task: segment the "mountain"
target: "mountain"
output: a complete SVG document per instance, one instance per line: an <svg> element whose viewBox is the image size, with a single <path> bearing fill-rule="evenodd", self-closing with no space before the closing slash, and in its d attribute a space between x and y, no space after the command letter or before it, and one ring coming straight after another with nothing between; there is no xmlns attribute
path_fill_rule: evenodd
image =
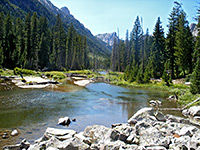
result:
<svg viewBox="0 0 200 150"><path fill-rule="evenodd" d="M61 15L62 20L64 24L65 30L67 33L67 30L71 23L75 26L74 27L79 34L87 37L87 43L89 51L97 54L104 57L109 57L111 52L102 41L98 39L94 36L92 34L88 29L84 27L84 25L74 18L74 16L70 14L70 12L67 7L64 7L60 9L55 6L48 0L0 0L0 11L3 11L5 15L9 12L14 18L19 17L23 19L23 21L25 17L28 12L32 14L37 11L38 17L43 16L45 16L48 20L50 25L54 25L55 24L56 16L58 13Z"/></svg>
<svg viewBox="0 0 200 150"><path fill-rule="evenodd" d="M117 33L115 32L111 33L107 33L101 34L96 35L96 37L106 43L106 44L108 48L112 48L114 42L114 38L117 38L118 39Z"/></svg>
<svg viewBox="0 0 200 150"><path fill-rule="evenodd" d="M194 23L193 22L190 26L190 29L192 33L192 35L196 37L198 33L198 29L196 24Z"/></svg>

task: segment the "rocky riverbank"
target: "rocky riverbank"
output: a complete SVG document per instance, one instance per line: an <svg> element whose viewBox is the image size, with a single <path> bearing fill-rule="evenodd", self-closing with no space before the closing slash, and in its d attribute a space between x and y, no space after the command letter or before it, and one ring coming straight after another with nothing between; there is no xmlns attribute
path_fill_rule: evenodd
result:
<svg viewBox="0 0 200 150"><path fill-rule="evenodd" d="M19 144L11 146L4 146L3 150L16 150L21 149L36 150L40 149L55 150L116 150L120 149L141 150L164 150L169 149L173 150L192 149L200 149L200 124L194 122L189 119L187 119L170 115L164 115L160 112L152 108L143 108L131 117L126 124L120 124L112 125L112 128L104 127L106 126L96 125L86 127L84 131L79 133L73 130L51 128L47 128L45 133L40 139L36 140L34 144L29 144L25 139ZM195 114L198 115L198 113Z"/></svg>

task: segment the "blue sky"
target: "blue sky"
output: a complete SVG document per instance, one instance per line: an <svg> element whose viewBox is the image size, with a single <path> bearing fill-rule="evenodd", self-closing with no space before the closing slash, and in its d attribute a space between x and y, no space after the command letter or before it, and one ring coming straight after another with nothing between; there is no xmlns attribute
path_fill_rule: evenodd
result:
<svg viewBox="0 0 200 150"><path fill-rule="evenodd" d="M89 29L94 35L101 33L106 33L117 32L117 27L119 30L120 38L124 38L127 30L131 31L135 20L138 15L143 18L143 28L145 32L148 27L150 33L152 33L156 22L158 17L160 17L162 22L163 27L165 28L165 32L167 32L167 27L169 14L174 6L174 0L50 0L53 4L59 8L65 6L69 9L71 14L82 23L83 23L85 27ZM183 4L183 9L187 14L188 18L187 18L190 23L195 22L194 18L196 14L199 0L178 0L178 2Z"/></svg>

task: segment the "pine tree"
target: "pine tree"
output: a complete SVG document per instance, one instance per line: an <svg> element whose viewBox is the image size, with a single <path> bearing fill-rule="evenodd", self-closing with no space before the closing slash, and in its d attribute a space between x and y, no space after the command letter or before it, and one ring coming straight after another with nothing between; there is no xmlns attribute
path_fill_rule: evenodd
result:
<svg viewBox="0 0 200 150"><path fill-rule="evenodd" d="M3 51L4 41L4 25L3 27L4 21L4 15L2 11L0 14L0 25L1 23L0 28L0 67L3 65L4 61L4 55Z"/></svg>
<svg viewBox="0 0 200 150"><path fill-rule="evenodd" d="M179 18L178 25L178 31L176 33L176 45L175 50L176 48L175 55L177 59L176 60L177 65L181 68L181 69L183 73L184 77L185 77L187 69L188 71L191 64L192 66L192 59L191 59L193 51L192 35L188 32L190 32L188 24L188 21L186 19L186 14L183 12L182 12ZM191 67L190 70L192 70Z"/></svg>
<svg viewBox="0 0 200 150"><path fill-rule="evenodd" d="M76 33L73 25L72 23L68 29L66 43L66 54L65 65L67 70L72 68L71 67L73 53L74 49L73 51L74 47L73 43Z"/></svg>
<svg viewBox="0 0 200 150"><path fill-rule="evenodd" d="M172 79L174 78L175 64L175 50L176 42L175 42L177 29L178 27L178 23L179 17L182 11L181 3L180 5L178 2L173 2L175 3L175 7L174 5L172 12L170 14L169 20L169 24L168 26L169 30L167 36L167 41L166 45L167 43L168 59L170 60L170 64L171 74Z"/></svg>
<svg viewBox="0 0 200 150"><path fill-rule="evenodd" d="M4 27L5 31L4 29L5 33L4 31L5 38L4 53L3 51L5 60L4 65L5 67L12 68L14 67L14 57L15 45L14 40L13 25L14 24L12 18L11 20L11 16L10 13L8 13L5 19Z"/></svg>
<svg viewBox="0 0 200 150"><path fill-rule="evenodd" d="M131 60L130 62L131 58L131 52L129 38L129 32L128 29L126 33L125 46L125 50L126 58L125 56L126 62L126 64L124 65L129 66L131 64Z"/></svg>
<svg viewBox="0 0 200 150"><path fill-rule="evenodd" d="M26 67L26 68L30 68L31 56L31 17L30 13L27 13L25 20L25 34L24 32L25 36L24 34L25 42L25 47L24 58L26 58L26 63L25 61Z"/></svg>
<svg viewBox="0 0 200 150"><path fill-rule="evenodd" d="M66 50L66 36L63 26L63 22L62 22L60 14L58 14L56 18L56 23L54 29L54 48L53 46L54 50L53 50L55 53L54 52L55 62L56 69L60 70L64 68L65 67L66 53L65 54Z"/></svg>
<svg viewBox="0 0 200 150"><path fill-rule="evenodd" d="M117 52L118 46L116 37L114 37L114 41L112 50L111 59L111 69L112 71L116 71L117 63Z"/></svg>
<svg viewBox="0 0 200 150"><path fill-rule="evenodd" d="M51 38L49 38L50 36L50 31L48 27L48 22L46 17L40 17L38 26L39 42L39 53L38 51L39 57L39 64L40 68L43 68L48 66L49 62L50 48Z"/></svg>
<svg viewBox="0 0 200 150"><path fill-rule="evenodd" d="M16 34L15 32L16 40L16 49L15 60L16 66L24 68L22 67L25 67L26 58L25 57L25 48L24 33L24 26L23 21L19 18L17 18L16 21Z"/></svg>
<svg viewBox="0 0 200 150"><path fill-rule="evenodd" d="M198 21L197 27L198 31L198 34L196 38L195 48L194 53L194 57L193 55L194 59L194 64L196 65L197 60L200 56L200 9L198 12L199 14L197 19Z"/></svg>
<svg viewBox="0 0 200 150"><path fill-rule="evenodd" d="M37 14L38 13L34 12L32 17L31 20L31 38L30 36L31 40L31 55L30 68L33 69L38 69L38 60L39 62L38 58L39 44L38 26L38 23Z"/></svg>
<svg viewBox="0 0 200 150"><path fill-rule="evenodd" d="M135 59L135 65L139 66L139 62L140 60L139 58L140 54L141 46L142 32L143 34L142 28L140 22L139 16L137 16L136 21L135 21L133 29L131 33L131 40L130 38L131 45L132 47L130 48L136 50L131 52L133 53L134 51L135 55L134 53L134 58L132 59Z"/></svg>
<svg viewBox="0 0 200 150"><path fill-rule="evenodd" d="M164 29L163 30L161 23L160 18L159 16L156 24L155 27L153 34L153 41L151 49L152 53L153 56L152 57L153 60L151 61L154 61L154 70L155 68L154 73L154 77L161 77L163 69L164 69L164 63L166 58L165 57L165 44Z"/></svg>
<svg viewBox="0 0 200 150"><path fill-rule="evenodd" d="M168 69L169 67L169 63L167 60L164 65L164 70L163 71L162 78L165 82L167 86L170 86L171 81L171 77L170 77Z"/></svg>
<svg viewBox="0 0 200 150"><path fill-rule="evenodd" d="M195 69L194 70L192 74L191 81L190 89L191 88L190 90L192 94L200 94L200 58L198 58Z"/></svg>

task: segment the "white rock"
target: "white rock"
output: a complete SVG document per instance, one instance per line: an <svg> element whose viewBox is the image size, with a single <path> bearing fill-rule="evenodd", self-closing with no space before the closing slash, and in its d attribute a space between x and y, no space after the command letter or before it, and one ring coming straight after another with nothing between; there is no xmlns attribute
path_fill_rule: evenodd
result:
<svg viewBox="0 0 200 150"><path fill-rule="evenodd" d="M62 136L70 134L71 135L76 134L76 131L72 130L60 129L51 128L47 128L46 131L46 133L57 136Z"/></svg>
<svg viewBox="0 0 200 150"><path fill-rule="evenodd" d="M11 132L11 136L17 136L19 133L16 129Z"/></svg>
<svg viewBox="0 0 200 150"><path fill-rule="evenodd" d="M69 117L63 117L65 118L61 118L58 120L58 124L63 125L69 125L71 123L71 119L70 121Z"/></svg>
<svg viewBox="0 0 200 150"><path fill-rule="evenodd" d="M196 116L200 116L200 106L195 106L191 107L188 109L189 115L193 117Z"/></svg>
<svg viewBox="0 0 200 150"><path fill-rule="evenodd" d="M166 150L166 148L162 146L150 146L152 147L148 147L145 149L150 150Z"/></svg>

